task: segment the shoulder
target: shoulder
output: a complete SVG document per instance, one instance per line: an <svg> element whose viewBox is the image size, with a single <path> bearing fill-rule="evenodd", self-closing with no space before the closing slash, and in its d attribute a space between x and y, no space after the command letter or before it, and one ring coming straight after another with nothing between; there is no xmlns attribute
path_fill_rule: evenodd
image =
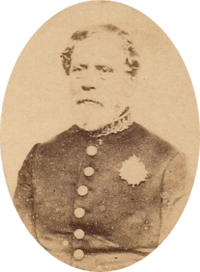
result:
<svg viewBox="0 0 200 272"><path fill-rule="evenodd" d="M187 190L186 186L188 174L187 165L187 157L175 147L170 143L156 135L140 125L135 124L135 128L132 132L132 136L131 137L135 147L135 152L151 173L155 176L161 175L162 187L162 191L165 192L162 197L166 197L167 201L169 200L169 195L171 198L171 203L177 199L181 196L185 195Z"/></svg>
<svg viewBox="0 0 200 272"><path fill-rule="evenodd" d="M142 126L136 123L134 123L128 134L125 138L125 142L132 146L132 149L133 147L135 153L137 153L139 157L146 161L150 161L153 163L160 163L165 161L169 161L175 157L179 152L177 148L172 145L172 144L158 136L154 133L151 132Z"/></svg>
<svg viewBox="0 0 200 272"><path fill-rule="evenodd" d="M49 140L42 143L38 143L36 146L36 153L42 155L50 156L54 156L55 154L59 154L60 151L62 151L67 148L74 142L77 135L78 130L76 126L72 126L67 130L55 136Z"/></svg>
<svg viewBox="0 0 200 272"><path fill-rule="evenodd" d="M163 187L172 194L177 191L182 192L185 187L185 183L187 175L187 160L186 156L175 147L171 144L165 140L150 132L146 129L139 125L137 129L138 129L140 137L139 136L140 140L138 140L138 145L141 145L141 149L143 153L143 157L144 157L146 161L151 162L148 164L155 167L155 169L162 167L163 171Z"/></svg>

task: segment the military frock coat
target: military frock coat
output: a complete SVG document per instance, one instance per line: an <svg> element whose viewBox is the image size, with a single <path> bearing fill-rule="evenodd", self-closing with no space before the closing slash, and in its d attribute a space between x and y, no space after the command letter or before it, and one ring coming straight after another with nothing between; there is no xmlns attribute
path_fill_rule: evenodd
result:
<svg viewBox="0 0 200 272"><path fill-rule="evenodd" d="M181 200L185 194L185 181L186 174L184 157L173 147L168 143L148 131L137 123L133 123L129 128L119 132L100 136L95 132L87 132L75 126L57 136L53 140L40 144L36 144L28 155L19 173L18 183L14 198L14 202L18 213L30 232L44 248L57 258L66 263L83 269L96 271L118 269L138 261L155 249L168 234L178 219L176 215L177 211L181 206Z"/></svg>

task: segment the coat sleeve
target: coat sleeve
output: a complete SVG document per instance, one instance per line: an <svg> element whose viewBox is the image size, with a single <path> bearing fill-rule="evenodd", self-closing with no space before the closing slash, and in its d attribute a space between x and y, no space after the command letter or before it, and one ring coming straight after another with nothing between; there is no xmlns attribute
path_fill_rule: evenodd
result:
<svg viewBox="0 0 200 272"><path fill-rule="evenodd" d="M163 241L168 235L171 231L177 222L187 202L189 196L190 190L188 187L189 182L188 181L187 169L186 164L186 160L184 155L178 153L171 161L166 169L164 173L162 185L161 198L162 202L161 209L161 229L160 233L159 244L163 242Z"/></svg>
<svg viewBox="0 0 200 272"><path fill-rule="evenodd" d="M18 180L17 185L14 196L14 204L20 217L27 228L32 235L36 238L35 228L34 221L34 209L33 202L34 204L33 185L32 181L33 175L33 173L32 168L34 160L35 154L37 148L37 144L31 149L30 153L27 156L18 174Z"/></svg>

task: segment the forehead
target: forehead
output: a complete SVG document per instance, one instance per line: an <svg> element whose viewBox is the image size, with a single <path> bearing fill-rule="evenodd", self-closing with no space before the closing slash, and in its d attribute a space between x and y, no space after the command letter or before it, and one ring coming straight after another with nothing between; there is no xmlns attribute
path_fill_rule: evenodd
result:
<svg viewBox="0 0 200 272"><path fill-rule="evenodd" d="M87 64L88 62L92 62L97 64L101 64L98 62L105 62L105 64L116 65L123 65L125 62L125 54L123 48L123 40L115 34L111 33L98 33L100 34L95 34L88 38L82 41L78 42L75 46L74 52L72 56L72 63L83 63Z"/></svg>

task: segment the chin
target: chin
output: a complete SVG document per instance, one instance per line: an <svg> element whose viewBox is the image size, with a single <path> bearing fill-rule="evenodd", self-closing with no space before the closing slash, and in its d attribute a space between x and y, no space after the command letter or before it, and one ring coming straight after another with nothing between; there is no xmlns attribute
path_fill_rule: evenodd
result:
<svg viewBox="0 0 200 272"><path fill-rule="evenodd" d="M76 118L76 122L75 123L81 128L87 131L94 131L99 129L103 127L109 123L108 120L107 120L103 118L98 115L98 118L95 114L91 114L93 115L87 116L85 119L83 115Z"/></svg>
<svg viewBox="0 0 200 272"><path fill-rule="evenodd" d="M81 123L77 123L76 121L76 125L80 128L86 131L95 131L101 128L103 126L98 126L93 124L89 122Z"/></svg>
<svg viewBox="0 0 200 272"><path fill-rule="evenodd" d="M74 108L73 113L74 121L77 126L87 131L94 131L99 129L110 123L112 123L115 119L114 114L110 111L103 107L89 108L91 107L81 107L79 106Z"/></svg>

